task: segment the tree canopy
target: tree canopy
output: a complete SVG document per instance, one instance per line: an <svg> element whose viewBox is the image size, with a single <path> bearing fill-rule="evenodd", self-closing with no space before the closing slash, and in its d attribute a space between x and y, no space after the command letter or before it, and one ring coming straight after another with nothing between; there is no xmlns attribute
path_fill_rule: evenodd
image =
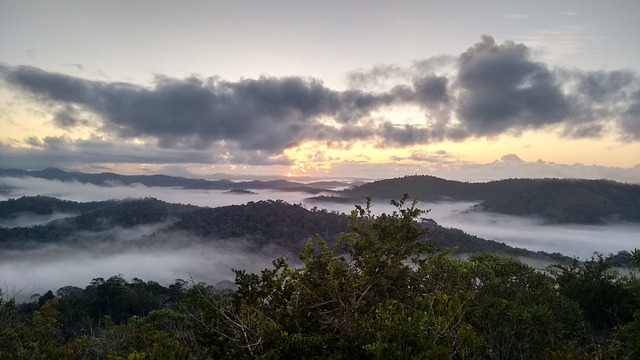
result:
<svg viewBox="0 0 640 360"><path fill-rule="evenodd" d="M257 274L235 270L237 291L221 291L209 286L180 280L166 287L152 281L126 280L120 275L106 279L96 278L86 288L67 287L35 297L33 302L20 305L0 297L0 359L197 359L288 358L311 359L517 359L591 359L638 358L640 351L640 280L632 275L623 276L615 272L610 258L596 256L589 262L555 266L545 270L535 269L517 260L490 254L477 254L465 259L450 256L456 249L437 249L428 241L428 232L419 225L424 212L406 197L392 203L396 209L388 214L374 215L369 201L355 208L348 217L348 229L331 245L320 236L310 239L303 247L297 260L277 257L270 267Z"/></svg>

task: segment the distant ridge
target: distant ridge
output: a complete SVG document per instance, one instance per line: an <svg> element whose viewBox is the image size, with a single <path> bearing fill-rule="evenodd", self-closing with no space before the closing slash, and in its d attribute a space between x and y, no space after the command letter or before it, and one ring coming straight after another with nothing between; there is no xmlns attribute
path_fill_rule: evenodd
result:
<svg viewBox="0 0 640 360"><path fill-rule="evenodd" d="M297 191L316 194L326 190L322 188L285 180L273 180L263 181L259 180L240 182L236 182L229 180L215 180L197 179L164 175L123 175L109 172L99 173L68 172L57 168L48 168L33 171L18 169L0 169L0 177L31 177L68 182L75 181L102 186L108 186L116 184L128 185L139 184L151 187L177 187L189 189L225 190L270 189L284 191ZM339 184L344 187L349 185L345 183L333 183L333 185Z"/></svg>
<svg viewBox="0 0 640 360"><path fill-rule="evenodd" d="M152 187L178 187L186 189L224 190L229 191L271 190L303 192L319 196L307 198L308 201L336 202L353 204L362 202L365 197L388 200L400 198L406 193L422 202L451 201L478 202L474 210L521 216L537 216L549 223L599 224L621 221L640 222L640 185L622 183L606 180L560 179L509 179L479 183L460 182L427 175L417 175L376 181L352 186L345 182L321 182L306 184L286 180L252 181L235 182L228 180L216 180L196 179L163 175L123 175L112 173L91 174L78 172L67 172L53 167L37 171L15 169L0 169L0 177L32 177L63 181L76 181L100 186L141 184ZM326 187L346 189L333 190Z"/></svg>
<svg viewBox="0 0 640 360"><path fill-rule="evenodd" d="M0 251L32 249L40 246L72 242L84 246L108 245L113 239L113 233L108 229L119 228L126 229L141 225L166 224L158 233L140 238L130 244L143 243L153 247L155 242L163 242L172 238L171 234L182 234L187 233L207 242L222 240L245 240L257 248L278 246L292 253L297 253L305 242L318 234L332 244L347 228L346 214L310 209L280 201L263 201L212 208L169 203L152 198L102 201L86 203L63 200L51 197L37 196L0 201L0 218L11 218L24 213L40 214L61 211L69 212L75 215L43 224L23 227L0 228ZM427 240L438 248L458 247L458 253L491 252L513 257L527 257L553 262L566 262L572 259L557 253L552 254L511 247L503 243L477 237L456 229L442 227L432 220L420 224L428 229Z"/></svg>
<svg viewBox="0 0 640 360"><path fill-rule="evenodd" d="M640 222L640 184L628 184L607 180L557 179L511 179L479 183L468 183L441 179L433 176L422 175L383 180L365 184L342 192L343 197L358 200L368 196L379 199L396 199L407 193L423 202L436 201L472 201L479 202L476 211L486 211L519 216L539 216L551 223L599 224L612 221L627 221Z"/></svg>

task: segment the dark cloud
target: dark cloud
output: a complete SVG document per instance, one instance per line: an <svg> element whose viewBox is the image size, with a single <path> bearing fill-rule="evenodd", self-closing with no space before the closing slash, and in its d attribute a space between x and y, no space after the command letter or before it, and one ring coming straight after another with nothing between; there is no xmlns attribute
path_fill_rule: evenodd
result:
<svg viewBox="0 0 640 360"><path fill-rule="evenodd" d="M392 65L379 65L367 71L361 70L348 74L351 84L380 89L382 85L392 80L396 83L387 84L386 93L393 96L396 103L410 103L420 106L425 115L425 125L429 130L427 137L423 128L414 126L403 129L397 126L379 125L388 131L378 131L383 143L401 145L411 144L414 139L435 142L447 139L459 141L471 137L495 137L504 133L517 134L525 130L554 126L559 129L559 134L568 138L600 137L607 132L618 131L619 136L628 141L640 140L640 102L637 95L640 91L640 79L636 72L626 70L586 72L574 69L549 68L546 64L532 60L530 49L525 45L509 41L499 44L490 36L484 35L480 41L461 54L454 62L454 57L440 56L416 62L410 67L402 68ZM406 133L412 130L417 131L414 137Z"/></svg>
<svg viewBox="0 0 640 360"><path fill-rule="evenodd" d="M640 89L632 95L632 101L631 105L627 108L622 117L620 121L620 125L624 131L625 137L629 140L636 140L640 139Z"/></svg>
<svg viewBox="0 0 640 360"><path fill-rule="evenodd" d="M574 138L585 137L600 137L609 128L618 129L620 137L628 141L634 141L640 139L640 126L634 128L634 124L638 124L638 115L634 116L634 106L640 102L636 94L640 94L640 79L636 73L631 71L612 71L608 72L602 71L588 72L576 70L560 70L556 72L557 76L567 89L567 97L571 104L571 114L564 122L563 135Z"/></svg>
<svg viewBox="0 0 640 360"><path fill-rule="evenodd" d="M604 125L597 123L584 123L582 124L578 123L571 126L565 126L561 134L562 136L572 138L596 138L602 135L604 131Z"/></svg>
<svg viewBox="0 0 640 360"><path fill-rule="evenodd" d="M461 55L457 83L460 93L457 104L457 114L463 128L472 136L496 136L508 130L520 131L529 128L536 128L549 124L559 123L567 118L571 109L554 75L545 65L531 61L528 48L522 44L507 42L502 45L497 45L492 37L483 36L482 41L471 48Z"/></svg>
<svg viewBox="0 0 640 360"><path fill-rule="evenodd" d="M53 120L54 124L58 127L63 128L72 128L81 124L87 124L87 122L81 119L80 115L77 109L71 106L67 105L60 109L55 112Z"/></svg>
<svg viewBox="0 0 640 360"><path fill-rule="evenodd" d="M414 80L415 101L428 109L438 109L445 105L448 105L450 101L450 97L448 93L448 79L443 76L437 76L433 75Z"/></svg>
<svg viewBox="0 0 640 360"><path fill-rule="evenodd" d="M32 67L7 68L4 75L9 82L45 101L64 105L53 120L60 126L72 126L78 123L73 107L81 107L102 117L104 129L124 138L154 137L162 147L177 147L184 145L205 148L217 141L232 141L244 150L258 150L276 154L305 140L320 137L335 136L339 139L353 136L352 127L346 127L347 134L342 135L339 127L317 134L309 133L308 128L322 129L318 120L322 117L331 117L346 125L367 117L371 111L394 102L395 96L388 94L376 95L354 90L338 92L326 88L320 81L303 79L298 77L280 78L262 77L258 79L247 79L236 82L221 81L214 78L202 79L193 77L185 79L158 77L152 88L123 83L109 83L80 79L61 74L51 73Z"/></svg>
<svg viewBox="0 0 640 360"><path fill-rule="evenodd" d="M382 141L379 145L381 147L404 147L424 143L428 143L431 135L429 130L423 127L408 124L402 125L395 125L389 122L382 123L378 130L378 134Z"/></svg>
<svg viewBox="0 0 640 360"><path fill-rule="evenodd" d="M362 140L372 141L380 147L402 147L448 140L460 141L472 137L494 137L506 133L518 133L528 129L550 128L569 138L597 137L613 130L627 141L640 141L640 79L634 71L604 71L588 72L571 69L553 68L533 60L528 46L509 41L499 44L491 36L483 36L481 40L457 57L439 56L415 62L411 66L380 65L368 70L358 70L347 75L353 88L342 91L330 89L318 80L298 77L245 79L233 82L215 78L191 77L180 79L158 76L152 85L147 87L134 84L88 80L26 66L12 67L0 65L0 78L34 97L49 111L56 126L67 129L80 125L90 125L119 141L137 138L156 141L152 152L162 153L163 148L183 154L194 151L196 161L213 162L236 160L247 163L266 163L283 160L283 151L309 140L321 141L331 146ZM424 119L412 119L413 125L393 123L378 111L394 105L412 105L423 111ZM44 139L30 142L32 146L60 151L77 147L77 142L55 144Z"/></svg>
<svg viewBox="0 0 640 360"><path fill-rule="evenodd" d="M628 71L612 71L608 72L602 71L588 72L580 73L577 91L582 94L591 101L599 103L612 102L617 102L625 99L627 95L624 90L634 83L635 77L635 73Z"/></svg>

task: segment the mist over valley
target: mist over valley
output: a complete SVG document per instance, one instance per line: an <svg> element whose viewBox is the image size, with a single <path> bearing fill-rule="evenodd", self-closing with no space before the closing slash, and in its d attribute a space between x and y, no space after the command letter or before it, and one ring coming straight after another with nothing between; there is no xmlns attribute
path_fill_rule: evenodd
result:
<svg viewBox="0 0 640 360"><path fill-rule="evenodd" d="M81 286L96 278L108 278L119 273L129 278L152 279L168 285L178 278L213 284L233 281L232 268L256 272L268 266L274 257L285 256L295 263L300 248L307 239L320 234L328 241L334 241L346 227L343 215L351 212L356 204L362 205L364 198L336 198L374 184L350 186L344 182L317 183L327 188L305 188L313 185L290 182L223 182L226 188L213 190L202 180L198 189L184 188L177 183L163 187L109 180L97 183L80 182L75 178L61 180L26 177L0 177L0 200L0 276L4 293L23 298L67 285ZM428 237L441 246L460 246L459 252L492 251L549 265L555 259L539 256L536 252L588 259L595 251L607 254L637 248L640 223L628 221L611 221L597 224L551 223L542 216L516 216L484 211L477 206L482 201L453 201L449 195L421 202L417 206L430 211L423 217L435 220ZM374 214L390 213L395 209L378 191L372 202ZM223 228L226 223L239 227L232 229ZM267 226L283 228L277 231ZM272 216L260 220L258 216Z"/></svg>

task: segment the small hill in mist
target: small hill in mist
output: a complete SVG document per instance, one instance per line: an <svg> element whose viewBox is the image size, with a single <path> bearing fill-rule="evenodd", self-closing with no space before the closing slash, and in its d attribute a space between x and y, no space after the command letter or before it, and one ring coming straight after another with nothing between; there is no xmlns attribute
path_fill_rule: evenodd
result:
<svg viewBox="0 0 640 360"><path fill-rule="evenodd" d="M281 201L263 201L213 208L168 203L152 198L84 203L63 200L47 197L23 197L19 199L0 202L1 218L13 216L19 209L20 214L37 213L44 204L50 209L62 209L78 214L44 224L24 227L0 228L0 249L18 250L46 245L72 242L90 247L92 241L106 242L118 240L118 229L132 229L142 226L156 225L153 233L139 236L145 246L153 246L154 241L165 243L171 239L172 234L179 234L175 238L183 238L185 234L199 241L212 242L229 239L247 241L256 249L274 246L296 254L308 239L319 235L331 244L347 229L346 214L314 208L310 209ZM521 256L556 262L569 260L565 256L510 247L504 244L470 235L461 230L442 227L431 219L419 225L428 228L428 241L440 248L458 247L458 253L492 252L515 257Z"/></svg>
<svg viewBox="0 0 640 360"><path fill-rule="evenodd" d="M640 222L640 185L620 183L606 180L554 179L511 179L481 183L470 183L447 180L430 176L407 176L407 177L383 180L365 184L343 191L343 197L354 200L360 200L368 196L378 199L391 199L398 198L407 193L423 202L436 201L476 201L480 203L474 210L521 216L538 216L551 223L601 224L610 221L625 221ZM323 200L331 200L330 197Z"/></svg>
<svg viewBox="0 0 640 360"><path fill-rule="evenodd" d="M240 192L248 192L252 190L268 190L286 192L302 192L314 195L309 201L328 201L353 204L362 202L367 196L377 199L399 199L406 193L422 202L456 201L477 202L474 211L491 212L519 216L531 216L541 218L550 223L600 224L619 221L640 222L640 184L627 184L605 180L560 179L509 179L478 183L454 181L426 175L409 176L355 185L344 182L317 182L307 184L285 180L254 181L236 182L228 180L216 180L194 179L161 175L122 175L111 173L90 174L78 172L68 172L53 168L31 171L16 169L0 169L0 177L31 177L69 182L74 181L102 186L141 184L150 187L176 187L186 189L221 190Z"/></svg>
<svg viewBox="0 0 640 360"><path fill-rule="evenodd" d="M327 187L347 187L349 183L337 182L319 182L311 185L285 180L269 180L265 181L259 180L237 182L229 180L212 180L187 178L156 174L152 175L124 175L108 172L95 174L78 172L69 172L54 168L46 168L48 169L31 171L19 169L0 169L0 177L15 177L19 178L30 177L67 182L74 181L101 186L141 184L150 187L177 187L187 189L220 190L255 190L266 189L282 191L296 191L316 194L322 191Z"/></svg>

